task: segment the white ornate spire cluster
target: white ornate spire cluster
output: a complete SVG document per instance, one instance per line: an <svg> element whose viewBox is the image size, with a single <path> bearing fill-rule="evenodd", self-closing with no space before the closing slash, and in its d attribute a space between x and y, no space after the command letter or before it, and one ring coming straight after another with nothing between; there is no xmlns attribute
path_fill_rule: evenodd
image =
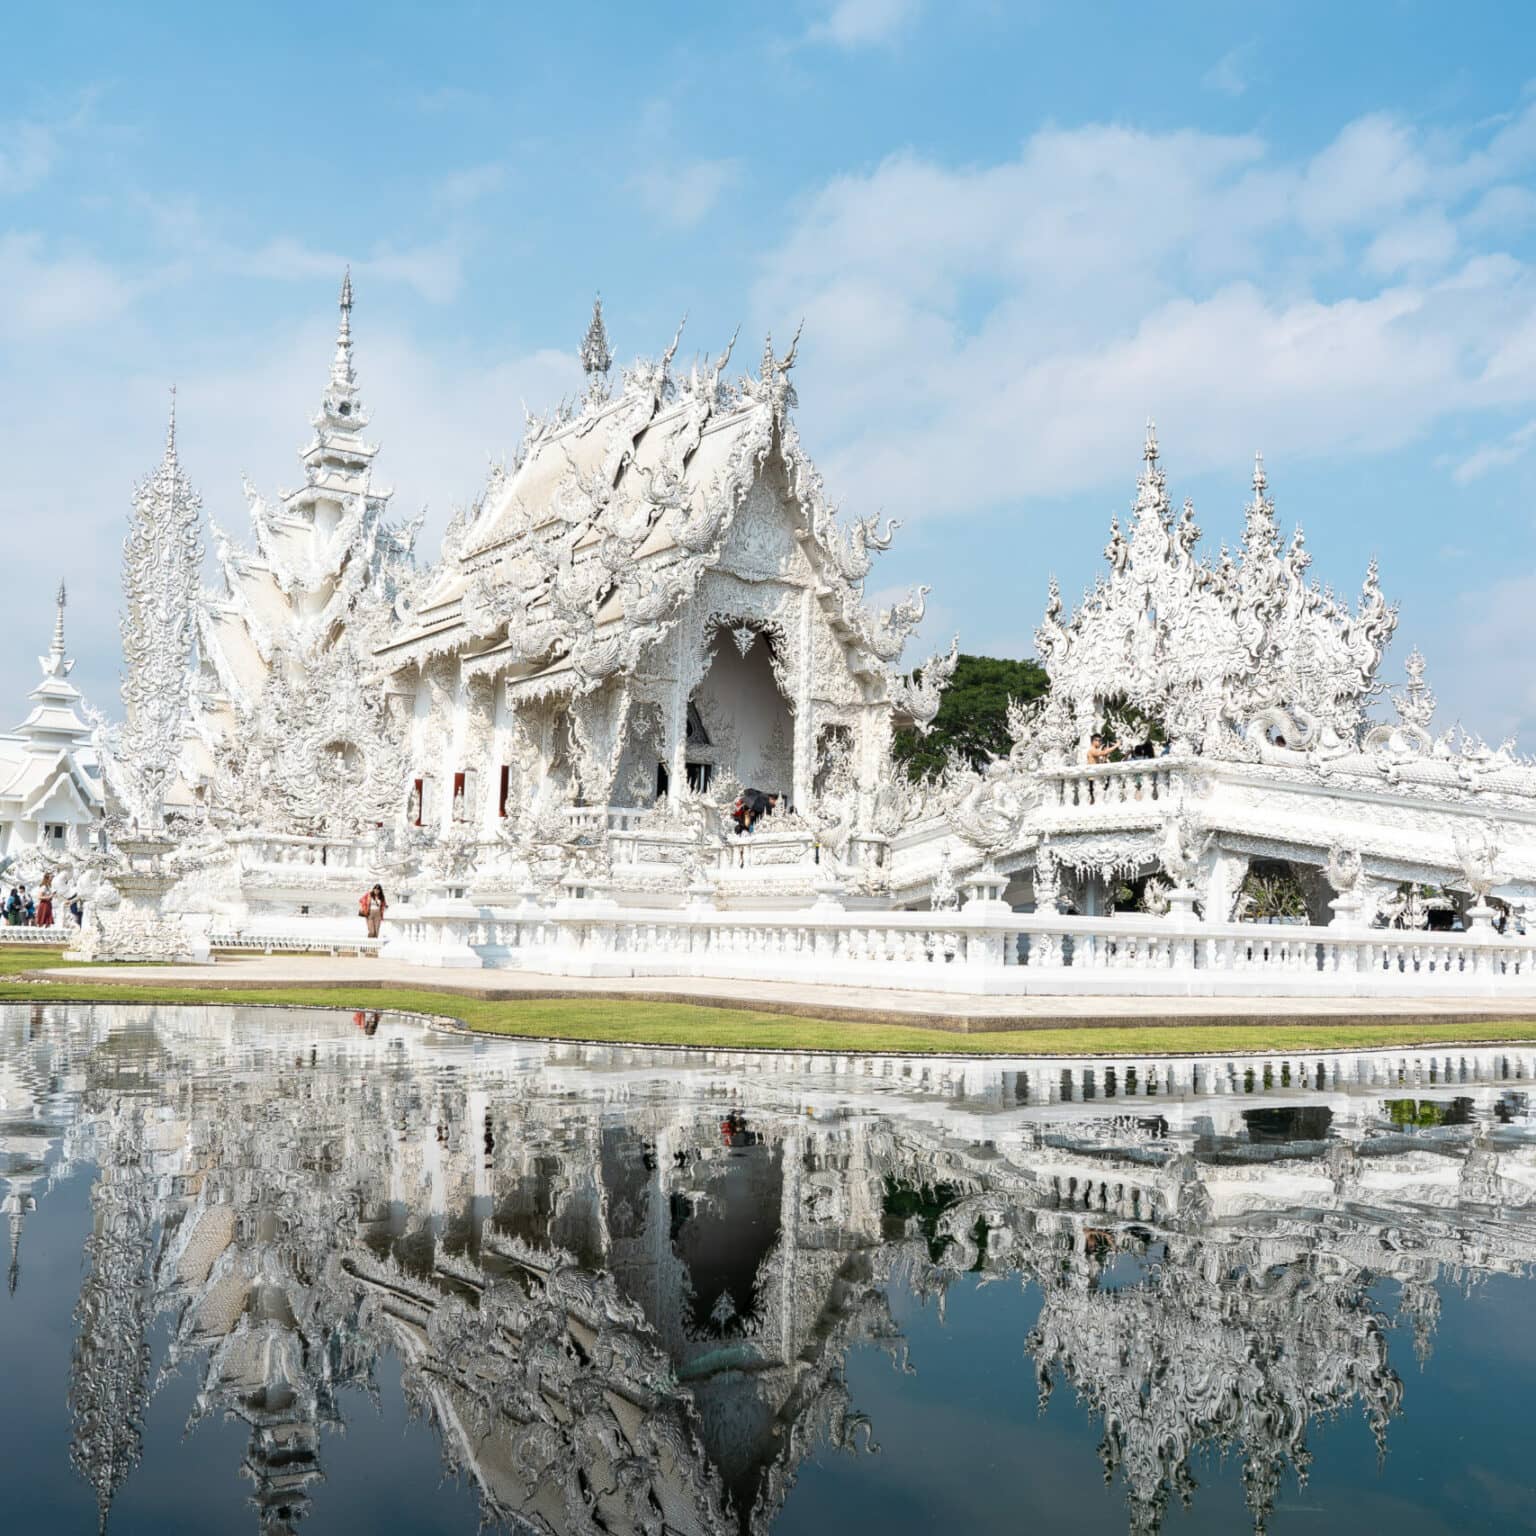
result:
<svg viewBox="0 0 1536 1536"><path fill-rule="evenodd" d="M579 351L580 362L588 380L588 396L595 399L606 399L608 395L608 376L613 364L614 357L608 338L603 316L600 294L594 300L592 316Z"/></svg>
<svg viewBox="0 0 1536 1536"><path fill-rule="evenodd" d="M201 504L177 458L174 390L164 455L158 468L137 490L123 553L124 608L121 623L125 668L122 685L125 718L115 750L109 754L108 778L130 818L147 832L162 825L166 798L176 775L187 725L190 679L203 551L200 520Z"/></svg>
<svg viewBox="0 0 1536 1536"><path fill-rule="evenodd" d="M1407 681L1403 691L1393 694L1393 702L1400 721L1426 732L1433 719L1438 701L1425 678L1426 660L1415 646L1410 652L1404 664Z"/></svg>
<svg viewBox="0 0 1536 1536"><path fill-rule="evenodd" d="M1235 561L1223 547L1214 560L1197 555L1200 532L1189 502L1176 515L1168 496L1154 430L1149 422L1138 489L1127 531L1112 521L1107 576L1101 577L1069 620L1063 620L1060 593L1053 581L1047 611L1035 638L1059 707L1069 707L1079 735L1098 728L1110 711L1127 706L1168 727L1170 734L1218 748L1221 724L1242 728L1264 709L1285 711L1298 738L1323 730L1351 736L1378 689L1376 672L1397 617L1381 594L1374 562L1369 566L1356 610L1306 577L1310 561L1299 528L1287 549L1282 542L1261 457L1256 460L1241 544Z"/></svg>
<svg viewBox="0 0 1536 1536"><path fill-rule="evenodd" d="M341 287L336 345L312 440L300 450L305 482L273 506L246 485L255 547L237 549L216 527L214 533L225 590L204 600L200 617L202 669L198 692L194 756L212 808L237 824L287 832L362 830L384 819L398 804L405 768L373 673L372 649L385 638L412 577L416 523L399 529L386 521L390 491L374 486L371 466L379 447L360 436L369 419L358 386L352 335L353 289L348 271Z"/></svg>

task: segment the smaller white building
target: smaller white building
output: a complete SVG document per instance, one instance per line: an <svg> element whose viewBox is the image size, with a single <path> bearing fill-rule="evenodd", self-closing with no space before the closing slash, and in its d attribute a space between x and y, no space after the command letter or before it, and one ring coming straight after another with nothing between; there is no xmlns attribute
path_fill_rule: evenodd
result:
<svg viewBox="0 0 1536 1536"><path fill-rule="evenodd" d="M65 651L64 629L65 589L61 583L57 596L57 617L49 653L40 659L43 678L28 696L33 709L14 731L0 736L0 863L16 865L22 873L36 879L48 857L65 859L99 841L104 810L103 789L90 726L81 718L82 694L68 679L74 664Z"/></svg>

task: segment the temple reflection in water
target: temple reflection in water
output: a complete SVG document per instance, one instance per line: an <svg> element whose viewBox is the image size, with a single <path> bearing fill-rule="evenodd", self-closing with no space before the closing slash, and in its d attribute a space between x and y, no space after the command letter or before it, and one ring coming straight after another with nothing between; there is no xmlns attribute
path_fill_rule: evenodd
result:
<svg viewBox="0 0 1536 1536"><path fill-rule="evenodd" d="M0 1028L0 1153L13 1289L28 1284L27 1224L64 1178L91 1179L69 1393L73 1461L103 1513L145 1460L143 1423L153 1396L174 1376L196 1378L194 1421L232 1416L247 1426L243 1474L263 1533L295 1532L320 1496L327 1436L386 1354L399 1359L407 1402L436 1429L447 1464L473 1481L487 1519L523 1532L767 1532L807 1457L836 1447L864 1455L881 1437L846 1386L849 1351L873 1343L910 1370L891 1299L914 1293L938 1304L967 1271L1038 1287L1041 1311L1029 1337L998 1340L999 1355L1037 1377L1041 1406L1064 1390L1088 1408L1131 1532L1157 1532L1171 1503L1197 1499L1194 1470L1209 1452L1235 1456L1255 1531L1309 1471L1308 1429L1321 1417L1360 1416L1385 1449L1406 1390L1389 1357L1388 1334L1406 1328L1422 1360L1432 1350L1442 1287L1527 1272L1536 1254L1536 1146L1525 1092L1484 1055L1441 1060L1429 1082L1352 1084L1311 1072L1235 1094L1155 1093L1124 1079L1117 1098L1063 1103L1027 1065L883 1065L874 1076L798 1061L477 1042L426 1034L412 1021L263 1010L59 1007L6 1008Z"/></svg>

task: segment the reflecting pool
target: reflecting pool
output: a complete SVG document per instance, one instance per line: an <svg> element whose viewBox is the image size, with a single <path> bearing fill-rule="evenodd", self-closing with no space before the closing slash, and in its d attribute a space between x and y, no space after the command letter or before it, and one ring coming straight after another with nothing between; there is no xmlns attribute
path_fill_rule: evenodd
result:
<svg viewBox="0 0 1536 1536"><path fill-rule="evenodd" d="M1043 1062L876 1062L475 1041L397 1017L293 1010L41 1005L0 1009L0 1190L9 1229L8 1295L0 1296L0 1507L6 1532L475 1532L484 1524L520 1532L1285 1532L1536 1530L1536 1134L1526 1069L1489 1053L1353 1060L1347 1073L1319 1058L1203 1081L1151 1064L1100 1065L1075 1077Z"/></svg>

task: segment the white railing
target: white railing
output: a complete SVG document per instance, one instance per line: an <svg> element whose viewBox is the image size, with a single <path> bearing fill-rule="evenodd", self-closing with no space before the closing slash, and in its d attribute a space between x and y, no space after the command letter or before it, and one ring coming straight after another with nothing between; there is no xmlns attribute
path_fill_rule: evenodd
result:
<svg viewBox="0 0 1536 1536"><path fill-rule="evenodd" d="M786 831L756 830L729 837L719 850L717 866L722 873L745 870L761 872L777 869L805 869L818 864L821 854L815 835L808 831Z"/></svg>
<svg viewBox="0 0 1536 1536"><path fill-rule="evenodd" d="M228 840L238 851L237 857L242 868L302 871L308 876L322 871L348 875L369 874L377 860L376 846L372 841L357 839L333 839L273 834L235 834Z"/></svg>
<svg viewBox="0 0 1536 1536"><path fill-rule="evenodd" d="M66 946L72 943L79 933L79 927L71 920L67 923L57 922L52 926L46 927L13 926L0 923L0 943L18 946Z"/></svg>
<svg viewBox="0 0 1536 1536"><path fill-rule="evenodd" d="M383 940L366 937L337 934L306 934L290 932L230 931L221 932L215 929L208 934L209 947L215 951L237 952L325 954L335 956L344 953L376 953L382 948Z"/></svg>
<svg viewBox="0 0 1536 1536"><path fill-rule="evenodd" d="M573 832L607 830L628 832L634 829L638 821L649 813L648 807L594 806L570 806L565 808L564 815L568 825Z"/></svg>
<svg viewBox="0 0 1536 1536"><path fill-rule="evenodd" d="M1483 933L1426 934L1387 930L1204 923L1188 918L1074 917L967 909L951 913L852 912L818 907L789 912L722 912L707 908L626 910L595 902L572 901L549 907L496 908L441 902L392 913L386 922L387 953L421 964L506 966L551 974L758 979L980 994L1118 994L1123 995L1536 997L1536 941Z"/></svg>
<svg viewBox="0 0 1536 1536"><path fill-rule="evenodd" d="M1045 793L1045 805L1060 808L1079 808L1134 805L1138 802L1163 808L1174 799L1175 777L1184 765L1165 759L1133 759L1121 762L1090 766L1074 766L1042 771L1040 777Z"/></svg>

